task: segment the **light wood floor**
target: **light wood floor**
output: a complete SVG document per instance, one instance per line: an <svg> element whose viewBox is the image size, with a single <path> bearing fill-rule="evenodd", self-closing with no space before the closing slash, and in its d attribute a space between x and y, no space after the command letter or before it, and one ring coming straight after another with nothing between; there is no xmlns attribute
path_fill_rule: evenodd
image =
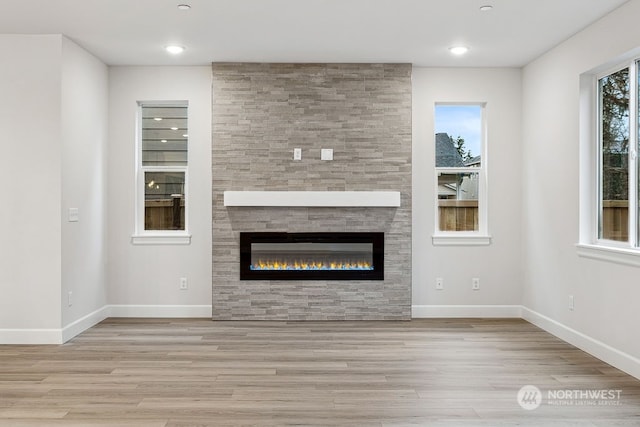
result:
<svg viewBox="0 0 640 427"><path fill-rule="evenodd" d="M640 426L640 382L522 320L415 320L408 322L214 322L207 320L162 320L108 319L62 346L0 346L0 426L178 426L303 425L386 426L497 426L520 425L562 426ZM621 400L597 402L583 400L553 405L546 399L547 390L593 390L598 389L621 390ZM531 384L541 388L544 398L540 408L528 411L520 408L516 396L522 386Z"/></svg>

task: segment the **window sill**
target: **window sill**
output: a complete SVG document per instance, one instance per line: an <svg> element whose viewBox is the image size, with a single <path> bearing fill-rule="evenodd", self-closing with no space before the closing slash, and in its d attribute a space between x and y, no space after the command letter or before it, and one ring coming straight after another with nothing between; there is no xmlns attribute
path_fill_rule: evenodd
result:
<svg viewBox="0 0 640 427"><path fill-rule="evenodd" d="M434 246L487 246L491 244L491 236L487 235L458 235L456 234L446 235L441 234L432 236L432 242Z"/></svg>
<svg viewBox="0 0 640 427"><path fill-rule="evenodd" d="M578 256L585 258L603 261L630 266L640 267L640 251L638 250L627 248L621 248L606 246L591 244L577 244L576 247Z"/></svg>
<svg viewBox="0 0 640 427"><path fill-rule="evenodd" d="M131 236L131 243L134 245L189 245L191 241L191 234L137 234Z"/></svg>

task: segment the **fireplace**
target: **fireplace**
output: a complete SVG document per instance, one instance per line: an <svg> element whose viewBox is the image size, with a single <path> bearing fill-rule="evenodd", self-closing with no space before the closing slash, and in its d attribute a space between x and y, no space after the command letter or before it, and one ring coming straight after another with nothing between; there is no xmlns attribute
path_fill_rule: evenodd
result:
<svg viewBox="0 0 640 427"><path fill-rule="evenodd" d="M242 232L240 236L240 280L384 280L384 233L378 232L298 233Z"/></svg>

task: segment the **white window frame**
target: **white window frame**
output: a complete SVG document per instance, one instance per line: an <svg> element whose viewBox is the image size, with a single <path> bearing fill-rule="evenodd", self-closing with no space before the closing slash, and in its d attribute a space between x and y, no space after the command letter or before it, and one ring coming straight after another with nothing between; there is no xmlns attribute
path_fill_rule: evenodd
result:
<svg viewBox="0 0 640 427"><path fill-rule="evenodd" d="M436 106L479 106L481 113L481 167L456 168L444 167L434 167L434 233L432 237L432 243L436 246L485 246L491 244L491 237L489 233L488 208L488 183L487 174L489 161L488 150L488 139L487 124L488 110L486 102L468 102L436 102L434 106L434 118ZM439 226L438 187L438 176L442 173L469 173L471 172L478 173L478 230L470 231L440 231ZM434 144L432 151L435 165L435 132L433 132Z"/></svg>
<svg viewBox="0 0 640 427"><path fill-rule="evenodd" d="M135 212L135 229L131 242L136 245L151 245L155 244L170 245L187 245L191 243L191 235L189 231L189 150L189 141L187 145L187 166L143 166L142 161L142 108L146 106L179 107L187 107L188 118L186 123L191 123L189 105L188 101L138 101L136 123L136 146L135 165L136 169L135 184L136 191ZM145 172L183 172L185 176L184 195L184 214L185 230L145 230Z"/></svg>
<svg viewBox="0 0 640 427"><path fill-rule="evenodd" d="M577 254L581 257L625 265L640 267L640 240L638 236L639 218L638 211L639 196L638 191L639 166L638 157L638 112L640 102L638 98L638 81L640 54L639 48L619 58L581 75L580 80L580 225L579 242L576 246ZM624 68L629 68L630 93L629 126L629 216L629 238L627 242L616 241L600 238L600 217L602 201L602 189L600 184L602 176L601 164L602 150L599 80Z"/></svg>
<svg viewBox="0 0 640 427"><path fill-rule="evenodd" d="M635 159L637 155L637 126L633 126L637 121L637 65L635 60L628 63L620 64L616 67L596 75L596 104L597 108L595 121L596 129L597 171L595 184L597 189L597 206L595 212L596 216L595 241L597 245L630 249L637 248L637 220L633 220L633 215L637 210L637 167ZM602 133L600 112L602 108L598 80L629 67L629 77L630 87L629 96L630 100L629 119L629 137L628 170L629 174L628 201L629 221L628 228L629 240L625 242L600 238L602 201L603 197L602 180Z"/></svg>

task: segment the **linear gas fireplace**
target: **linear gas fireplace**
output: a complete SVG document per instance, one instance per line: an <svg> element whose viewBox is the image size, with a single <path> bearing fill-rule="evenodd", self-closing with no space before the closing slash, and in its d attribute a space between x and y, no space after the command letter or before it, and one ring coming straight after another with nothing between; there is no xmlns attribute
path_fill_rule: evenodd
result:
<svg viewBox="0 0 640 427"><path fill-rule="evenodd" d="M384 233L379 232L303 233L243 232L240 236L240 280L384 280Z"/></svg>

